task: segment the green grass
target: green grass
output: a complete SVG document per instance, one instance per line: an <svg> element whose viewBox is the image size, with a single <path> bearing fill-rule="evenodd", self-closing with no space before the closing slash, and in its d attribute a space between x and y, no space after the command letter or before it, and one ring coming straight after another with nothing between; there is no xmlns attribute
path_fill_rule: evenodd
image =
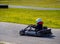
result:
<svg viewBox="0 0 60 44"><path fill-rule="evenodd" d="M39 10L25 9L15 9L11 8L13 9L9 8L11 9L0 9L0 22L9 22L23 24L35 24L36 23L35 20L37 18L42 18L44 23L44 26L47 26L53 28L60 28L60 10Z"/></svg>
<svg viewBox="0 0 60 44"><path fill-rule="evenodd" d="M45 7L49 7L56 8L60 8L60 0L0 0L0 4L7 4L20 5L28 6L32 6Z"/></svg>
<svg viewBox="0 0 60 44"><path fill-rule="evenodd" d="M0 44L4 44L5 43L0 43Z"/></svg>

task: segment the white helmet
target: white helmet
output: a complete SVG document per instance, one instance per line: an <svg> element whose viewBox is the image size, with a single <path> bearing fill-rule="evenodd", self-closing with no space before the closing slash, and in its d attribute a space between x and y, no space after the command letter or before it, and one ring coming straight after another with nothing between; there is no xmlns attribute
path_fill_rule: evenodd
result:
<svg viewBox="0 0 60 44"><path fill-rule="evenodd" d="M37 23L42 21L42 19L41 18L37 18L36 21Z"/></svg>

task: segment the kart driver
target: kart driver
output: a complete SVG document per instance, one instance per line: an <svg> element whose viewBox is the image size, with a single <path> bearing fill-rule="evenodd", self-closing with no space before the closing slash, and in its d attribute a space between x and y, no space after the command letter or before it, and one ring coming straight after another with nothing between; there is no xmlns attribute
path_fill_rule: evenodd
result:
<svg viewBox="0 0 60 44"><path fill-rule="evenodd" d="M41 18L37 18L36 21L37 22L36 29L38 31L42 30L43 26L43 23Z"/></svg>
<svg viewBox="0 0 60 44"><path fill-rule="evenodd" d="M41 18L38 18L36 19L37 25L31 25L31 27L35 28L35 31L39 31L42 30L43 26L43 22Z"/></svg>

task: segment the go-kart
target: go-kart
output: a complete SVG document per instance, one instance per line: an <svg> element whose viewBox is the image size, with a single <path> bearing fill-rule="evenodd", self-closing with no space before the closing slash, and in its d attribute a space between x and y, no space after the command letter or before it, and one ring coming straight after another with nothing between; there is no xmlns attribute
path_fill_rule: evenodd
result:
<svg viewBox="0 0 60 44"><path fill-rule="evenodd" d="M25 35L34 36L39 36L37 37L44 36L51 36L52 34L51 29L46 28L48 27L43 27L43 29L39 31L35 31L35 29L30 26L28 26L24 29L20 30L19 34L21 35Z"/></svg>

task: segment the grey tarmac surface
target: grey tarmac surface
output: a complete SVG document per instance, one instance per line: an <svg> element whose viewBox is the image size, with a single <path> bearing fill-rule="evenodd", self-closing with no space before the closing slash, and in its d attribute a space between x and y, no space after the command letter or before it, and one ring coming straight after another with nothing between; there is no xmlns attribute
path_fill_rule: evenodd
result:
<svg viewBox="0 0 60 44"><path fill-rule="evenodd" d="M0 23L0 41L8 42L14 44L60 44L60 29L52 29L52 30L54 37L38 37L26 36L20 36L19 33L20 30L25 28L27 25L19 24L13 23L1 22Z"/></svg>

